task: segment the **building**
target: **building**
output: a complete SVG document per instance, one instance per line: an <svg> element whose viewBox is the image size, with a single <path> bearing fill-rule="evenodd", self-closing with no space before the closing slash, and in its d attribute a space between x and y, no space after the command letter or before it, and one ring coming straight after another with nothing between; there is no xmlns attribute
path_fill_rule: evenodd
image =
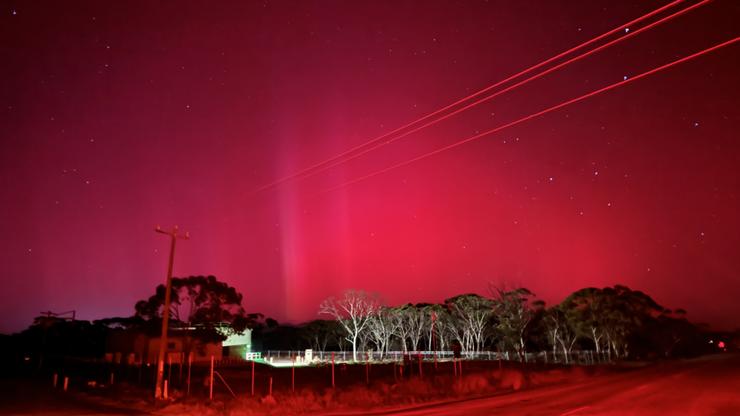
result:
<svg viewBox="0 0 740 416"><path fill-rule="evenodd" d="M167 362L176 363L184 363L189 357L194 361L208 360L212 357L218 360L226 357L243 358L251 351L251 332L249 328L242 334L228 336L223 342L204 342L189 335L190 329L173 329L168 336L167 342L166 357ZM106 342L106 360L114 363L133 364L156 364L158 358L160 342L160 336L149 335L141 331L133 330L119 330L111 333Z"/></svg>

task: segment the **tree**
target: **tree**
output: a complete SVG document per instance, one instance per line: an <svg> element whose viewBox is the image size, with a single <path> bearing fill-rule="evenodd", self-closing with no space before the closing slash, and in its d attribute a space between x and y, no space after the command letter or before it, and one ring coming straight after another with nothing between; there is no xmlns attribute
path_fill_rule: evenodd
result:
<svg viewBox="0 0 740 416"><path fill-rule="evenodd" d="M332 320L327 320L317 319L304 324L301 328L301 335L311 348L316 351L326 351L327 347L331 341L333 341L337 334L337 323Z"/></svg>
<svg viewBox="0 0 740 416"><path fill-rule="evenodd" d="M340 323L347 333L346 340L352 345L353 355L353 360L357 362L357 348L360 337L367 328L368 323L379 307L379 303L375 297L361 291L347 290L341 299L336 299L332 297L326 299L320 304L319 313L332 316L336 321Z"/></svg>
<svg viewBox="0 0 740 416"><path fill-rule="evenodd" d="M259 314L246 314L241 304L243 295L226 283L218 281L214 276L191 276L183 278L173 277L171 282L172 286L170 316L173 328L178 327L190 329L189 335L204 341L222 341L230 334L241 333L248 328L257 327L263 316ZM166 289L164 285L158 285L154 294L146 300L140 300L135 304L136 316L148 321L158 320L162 318L165 293Z"/></svg>
<svg viewBox="0 0 740 416"><path fill-rule="evenodd" d="M494 311L498 321L497 328L504 341L513 347L521 358L526 352L525 334L529 325L536 313L544 307L544 303L534 299L534 294L526 288L520 288L508 291L503 288L491 286L491 291L494 296Z"/></svg>
<svg viewBox="0 0 740 416"><path fill-rule="evenodd" d="M422 308L425 314L428 314L428 319L427 346L427 350L432 351L439 350L440 345L444 342L440 328L440 316L446 311L443 305L435 304L424 304Z"/></svg>
<svg viewBox="0 0 740 416"><path fill-rule="evenodd" d="M597 353L601 352L605 348L610 357L614 353L617 357L629 355L629 341L631 336L648 322L661 314L664 309L654 301L651 297L640 291L633 291L625 286L617 285L603 289L593 288L585 288L573 293L564 301L562 305L570 321L581 335L589 337L593 340Z"/></svg>
<svg viewBox="0 0 740 416"><path fill-rule="evenodd" d="M466 352L474 352L482 349L485 338L485 331L489 320L493 312L492 308L493 304L491 300L476 294L463 294L444 300L450 311L450 315L457 324L453 334Z"/></svg>
<svg viewBox="0 0 740 416"><path fill-rule="evenodd" d="M393 319L393 312L390 308L384 307L380 307L374 315L372 315L368 323L368 328L370 336L370 340L376 345L376 349L380 355L381 360L388 349L390 344L391 338L396 331L397 320Z"/></svg>
<svg viewBox="0 0 740 416"><path fill-rule="evenodd" d="M393 335L400 341L401 351L405 353L408 352L408 346L407 342L410 336L410 329L407 324L406 313L405 309L408 305L402 305L390 309L391 318L392 322L392 326L394 329Z"/></svg>
<svg viewBox="0 0 740 416"><path fill-rule="evenodd" d="M603 320L600 318L604 315L603 306L603 298L600 289L589 287L577 291L570 295L561 303L561 307L566 315L567 321L571 323L578 334L584 337L590 338L593 342L597 354L601 352L602 342L602 338L604 338Z"/></svg>
<svg viewBox="0 0 740 416"><path fill-rule="evenodd" d="M664 308L656 303L651 297L640 291L634 291L625 286L616 285L612 288L606 288L602 289L606 313L603 319L606 332L609 353L613 353L618 357L626 357L629 353L630 340L633 334L637 333L644 326L663 313Z"/></svg>
<svg viewBox="0 0 740 416"><path fill-rule="evenodd" d="M403 350L407 351L406 340L410 341L412 351L418 351L419 343L426 329L426 324L429 319L426 312L422 307L411 304L407 304L398 308L394 309L394 313L398 315L395 321L398 326L397 330L397 334L402 340L403 346Z"/></svg>
<svg viewBox="0 0 740 416"><path fill-rule="evenodd" d="M566 314L560 306L549 308L545 313L544 318L545 325L548 333L548 337L553 349L554 357L559 346L563 351L565 364L569 363L571 350L579 337L571 322L569 322Z"/></svg>

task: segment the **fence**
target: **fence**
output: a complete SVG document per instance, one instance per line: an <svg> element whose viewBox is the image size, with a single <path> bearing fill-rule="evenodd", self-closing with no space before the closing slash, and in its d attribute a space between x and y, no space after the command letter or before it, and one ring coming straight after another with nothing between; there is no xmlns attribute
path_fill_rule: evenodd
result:
<svg viewBox="0 0 740 416"><path fill-rule="evenodd" d="M560 351L551 351L529 352L522 354L506 351L502 352L494 351L462 352L462 358L468 360L479 360L488 361L492 360L517 361L526 363L563 364L590 365L607 363L611 362L610 356L605 352L596 352L592 350L578 350L566 354ZM454 359L454 351L390 351L383 353L376 351L357 351L358 361L363 362L367 361L376 362L399 362L410 357L414 359L420 358L425 361L445 361ZM329 362L334 358L335 362L346 363L353 361L353 353L349 351L312 351L314 361L325 363ZM304 356L305 351L291 350L268 350L263 353L264 359L268 362L286 360L292 360L300 356Z"/></svg>
<svg viewBox="0 0 740 416"><path fill-rule="evenodd" d="M351 351L314 351L310 367L298 365L306 351L267 350L261 356L251 355L254 360L228 358L220 360L211 357L206 361L167 362L164 376L171 396L193 396L211 398L246 397L272 395L273 384L277 390L295 392L297 388L317 388L366 384L379 380L396 381L410 377L446 374L457 378L469 373L503 366L538 366L555 364L590 365L610 362L608 354L591 351L573 351L567 355L546 351L518 354L512 352L484 351L463 353L461 359L455 359L452 351L391 351L381 355L378 351L358 352L358 363L353 363ZM152 392L156 378L156 365L141 363L115 363L102 360L86 360L57 357L46 361L45 367L50 385L57 389L81 389L105 385L109 386L123 382L141 387L147 396Z"/></svg>

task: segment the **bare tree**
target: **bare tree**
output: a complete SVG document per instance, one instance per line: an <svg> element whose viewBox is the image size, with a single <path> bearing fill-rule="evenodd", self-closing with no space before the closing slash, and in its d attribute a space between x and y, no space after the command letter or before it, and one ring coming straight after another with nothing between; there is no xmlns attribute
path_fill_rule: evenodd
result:
<svg viewBox="0 0 740 416"><path fill-rule="evenodd" d="M426 311L421 307L413 305L408 305L405 309L405 321L409 329L409 334L411 345L413 351L418 351L420 341L425 331L427 322L429 318Z"/></svg>
<svg viewBox="0 0 740 416"><path fill-rule="evenodd" d="M396 331L397 320L393 319L392 309L385 307L380 307L376 313L371 318L368 323L368 329L371 341L376 345L376 349L380 355L381 360L386 352L387 352L393 335Z"/></svg>
<svg viewBox="0 0 740 416"><path fill-rule="evenodd" d="M363 332L367 329L368 323L379 307L379 303L375 297L361 291L347 290L341 299L336 299L331 297L323 301L320 306L319 313L329 315L336 319L342 326L347 334L346 340L352 345L353 355L353 360L357 362L357 353L358 341Z"/></svg>
<svg viewBox="0 0 740 416"><path fill-rule="evenodd" d="M395 307L390 309L394 330L393 334L399 341L401 345L401 349L404 353L408 352L408 346L407 342L410 335L410 329L407 324L406 313L405 309L407 305Z"/></svg>
<svg viewBox="0 0 740 416"><path fill-rule="evenodd" d="M425 335L427 339L427 350L430 351L436 350L440 344L439 336L440 337L439 325L437 323L438 318L443 309L442 305L436 304L423 304L420 308L425 315L427 325L425 329Z"/></svg>
<svg viewBox="0 0 740 416"><path fill-rule="evenodd" d="M436 340L436 346L432 346L437 350L444 351L448 349L450 341L454 338L453 334L457 331L454 320L451 315L449 310L442 305L436 305L434 309L435 316L433 329Z"/></svg>

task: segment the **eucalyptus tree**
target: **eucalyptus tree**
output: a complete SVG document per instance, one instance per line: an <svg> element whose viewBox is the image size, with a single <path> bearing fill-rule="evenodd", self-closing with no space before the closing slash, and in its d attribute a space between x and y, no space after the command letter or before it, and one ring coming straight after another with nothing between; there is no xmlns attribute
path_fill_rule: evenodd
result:
<svg viewBox="0 0 740 416"><path fill-rule="evenodd" d="M357 353L358 341L362 340L361 336L367 330L369 322L380 306L377 297L370 295L363 291L347 290L341 298L337 299L333 297L328 298L321 303L319 309L319 314L323 314L331 316L344 328L346 335L345 339L352 345L353 356L353 360L357 362Z"/></svg>
<svg viewBox="0 0 740 416"><path fill-rule="evenodd" d="M370 339L375 345L377 351L380 355L381 360L390 346L392 337L396 333L398 322L393 315L393 309L386 307L380 307L368 322L368 328Z"/></svg>
<svg viewBox="0 0 740 416"><path fill-rule="evenodd" d="M574 328L571 322L569 322L566 314L560 306L556 306L545 310L544 321L547 330L549 340L553 350L553 355L557 355L557 349L562 348L565 363L569 363L571 350L579 338L579 335Z"/></svg>
<svg viewBox="0 0 740 416"><path fill-rule="evenodd" d="M265 317L261 314L247 314L241 304L243 297L235 288L224 282L219 281L213 276L191 276L183 278L173 277L171 281L171 306L168 312L172 320L173 326L192 328L191 334L196 338L206 341L222 341L230 334L235 333L241 333L248 328L256 328ZM146 321L160 320L163 314L166 287L160 283L155 290L155 294L144 300L138 301L135 305L136 316Z"/></svg>
<svg viewBox="0 0 740 416"><path fill-rule="evenodd" d="M337 322L333 320L327 320L317 319L302 325L300 333L303 338L312 349L316 351L325 351L330 342L335 341L334 339L337 333Z"/></svg>
<svg viewBox="0 0 740 416"><path fill-rule="evenodd" d="M406 311L407 305L395 306L389 310L394 330L393 334L396 339L400 343L401 351L405 353L408 352L408 339L409 339L411 330L407 324Z"/></svg>
<svg viewBox="0 0 740 416"><path fill-rule="evenodd" d="M606 313L605 308L605 304L601 289L590 287L578 290L567 297L560 305L566 316L567 320L579 335L591 339L597 354L601 352L606 333L605 324L603 317Z"/></svg>
<svg viewBox="0 0 740 416"><path fill-rule="evenodd" d="M413 351L418 351L419 349L420 342L426 331L430 318L423 305L413 305L409 304L404 309L405 321L409 328L409 337Z"/></svg>
<svg viewBox="0 0 740 416"><path fill-rule="evenodd" d="M521 358L526 352L525 334L532 319L544 308L544 302L535 299L535 295L526 288L519 288L511 290L507 290L501 287L489 286L494 297L493 306L497 321L497 329L499 334L505 343L514 348Z"/></svg>
<svg viewBox="0 0 740 416"><path fill-rule="evenodd" d="M602 319L608 344L609 354L613 353L618 357L626 357L629 353L629 342L632 335L636 333L644 326L663 313L666 310L646 294L640 291L634 291L625 286L617 285L602 289L602 295L604 302L603 315Z"/></svg>
<svg viewBox="0 0 740 416"><path fill-rule="evenodd" d="M664 309L654 301L651 297L640 291L634 291L625 286L617 285L601 289L595 288L585 288L571 294L562 304L568 318L579 333L592 339L597 352L606 351L611 358L612 353L618 357L628 356L629 352L629 340L631 336L648 322L661 314Z"/></svg>
<svg viewBox="0 0 740 416"><path fill-rule="evenodd" d="M463 294L444 300L450 312L453 322L457 323L454 333L455 338L460 342L466 352L476 352L482 349L485 338L486 329L490 318L493 312L493 302L489 299L476 294Z"/></svg>

